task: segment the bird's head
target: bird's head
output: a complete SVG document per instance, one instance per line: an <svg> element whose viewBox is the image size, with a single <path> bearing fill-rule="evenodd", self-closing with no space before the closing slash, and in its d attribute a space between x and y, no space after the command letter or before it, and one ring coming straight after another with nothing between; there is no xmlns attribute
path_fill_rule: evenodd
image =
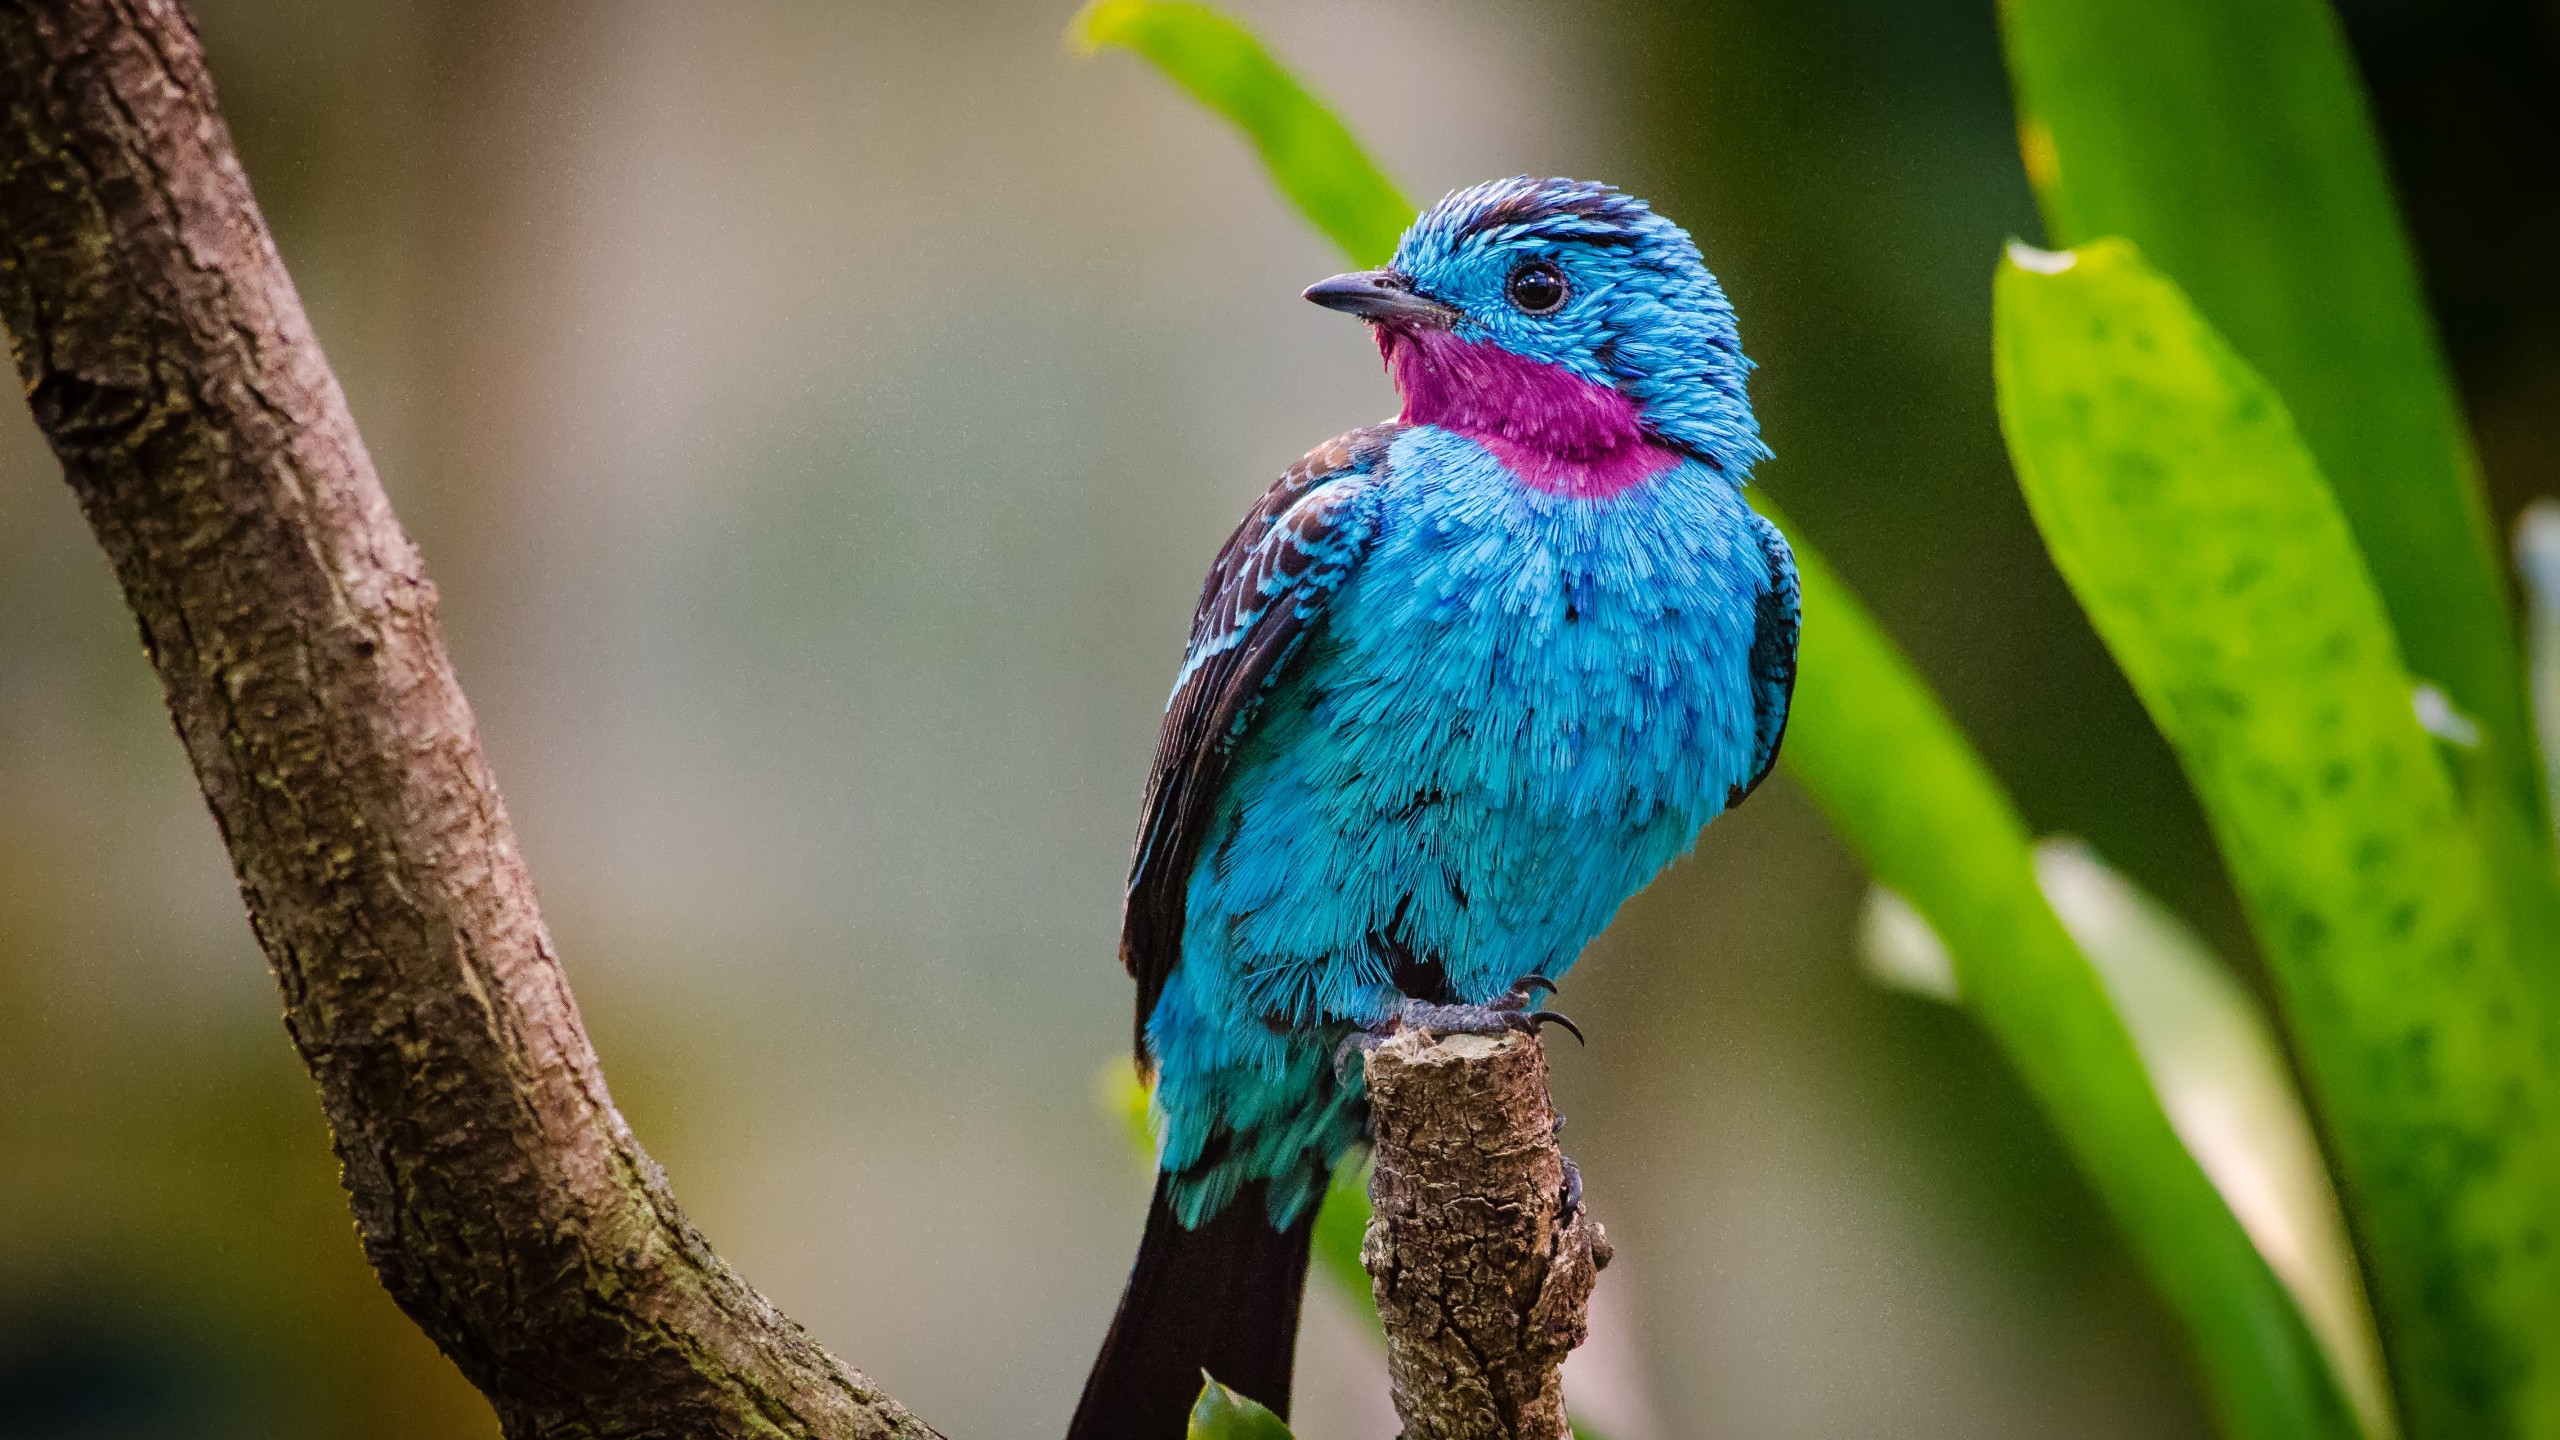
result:
<svg viewBox="0 0 2560 1440"><path fill-rule="evenodd" d="M1334 277L1307 289L1307 300L1369 320L1412 422L1440 425L1478 438L1533 479L1555 479L1555 488L1606 493L1689 455L1738 481L1766 454L1745 390L1751 364L1740 348L1731 306L1687 233L1638 199L1603 184L1516 176L1452 192L1404 233L1389 268Z"/></svg>

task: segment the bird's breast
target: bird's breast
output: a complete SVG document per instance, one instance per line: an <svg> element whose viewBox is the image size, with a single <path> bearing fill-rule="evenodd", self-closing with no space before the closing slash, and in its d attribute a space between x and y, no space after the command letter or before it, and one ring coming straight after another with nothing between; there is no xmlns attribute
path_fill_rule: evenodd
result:
<svg viewBox="0 0 2560 1440"><path fill-rule="evenodd" d="M1753 724L1748 664L1757 595L1767 571L1740 497L1725 479L1689 461L1662 466L1602 498L1532 486L1492 447L1445 429L1419 426L1395 445L1374 548L1340 607L1334 640L1342 661L1325 700L1339 722L1360 727L1398 783L1552 815L1641 815L1665 808L1709 817L1747 764Z"/></svg>

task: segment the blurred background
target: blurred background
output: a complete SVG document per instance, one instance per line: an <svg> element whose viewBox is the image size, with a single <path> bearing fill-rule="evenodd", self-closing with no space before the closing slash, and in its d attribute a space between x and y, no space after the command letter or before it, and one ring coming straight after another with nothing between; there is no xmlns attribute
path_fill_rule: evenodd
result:
<svg viewBox="0 0 2560 1440"><path fill-rule="evenodd" d="M955 1437L1042 1436L1062 1427L1133 1250L1149 1181L1099 1083L1124 1050L1130 992L1113 959L1119 888L1145 766L1200 574L1237 514L1301 450L1394 404L1360 328L1296 299L1334 256L1272 197L1243 145L1127 55L1069 56L1059 3L199 0L209 56L250 174L399 507L443 588L445 624L618 1097L713 1242L820 1339ZM2001 239L2035 234L1988 0L1240 1L1233 7L1334 101L1415 197L1514 171L1601 177L1646 195L1693 230L1739 306L1775 459L1760 474L1910 649L2043 830L2080 833L2248 966L2247 940L2178 773L2041 556L2004 461L1990 401L1987 280ZM1782 779L1627 909L1563 997L1594 1043L1556 1054L1571 1143L1620 1255L1605 1281L1626 1440L1684 1437L2193 1437L2209 1430L2174 1333L2017 1085L1964 1017L1863 981L1852 942L1863 877ZM491 1437L488 1411L383 1296L359 1256L316 1103L113 583L22 410L0 406L0 1437ZM2523 0L2351 0L2345 8L2503 519L2560 477L2560 6ZM1341 1440L1392 1434L1378 1358L1320 1282L1301 1355L1299 1434Z"/></svg>

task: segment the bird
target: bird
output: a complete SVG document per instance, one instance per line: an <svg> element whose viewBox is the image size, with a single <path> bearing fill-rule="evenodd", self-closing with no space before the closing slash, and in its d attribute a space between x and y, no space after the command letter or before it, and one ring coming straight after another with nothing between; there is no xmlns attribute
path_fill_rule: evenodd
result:
<svg viewBox="0 0 2560 1440"><path fill-rule="evenodd" d="M1752 466L1765 458L1732 306L1688 233L1640 199L1606 184L1516 175L1453 191L1410 224L1386 267L1321 280L1303 298L1366 321L1402 403L1396 418L1343 433L1288 467L1227 538L1205 579L1159 735L1124 897L1120 958L1136 982L1136 1060L1152 1082L1158 1170L1140 1250L1069 1429L1070 1440L1179 1440L1205 1373L1285 1417L1314 1215L1335 1167L1367 1140L1366 1092L1346 1049L1410 1023L1457 1029L1536 1026L1536 1005L1620 908L1771 773L1794 691L1800 591L1787 541L1743 499Z"/></svg>

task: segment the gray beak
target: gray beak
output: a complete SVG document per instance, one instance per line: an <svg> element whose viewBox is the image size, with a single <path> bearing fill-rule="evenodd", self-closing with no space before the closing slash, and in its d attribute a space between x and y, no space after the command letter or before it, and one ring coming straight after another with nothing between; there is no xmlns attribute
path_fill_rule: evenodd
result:
<svg viewBox="0 0 2560 1440"><path fill-rule="evenodd" d="M1305 300L1377 323L1413 328L1449 328L1461 315L1456 309L1415 293L1408 278L1389 269L1341 274L1317 283L1303 291Z"/></svg>

